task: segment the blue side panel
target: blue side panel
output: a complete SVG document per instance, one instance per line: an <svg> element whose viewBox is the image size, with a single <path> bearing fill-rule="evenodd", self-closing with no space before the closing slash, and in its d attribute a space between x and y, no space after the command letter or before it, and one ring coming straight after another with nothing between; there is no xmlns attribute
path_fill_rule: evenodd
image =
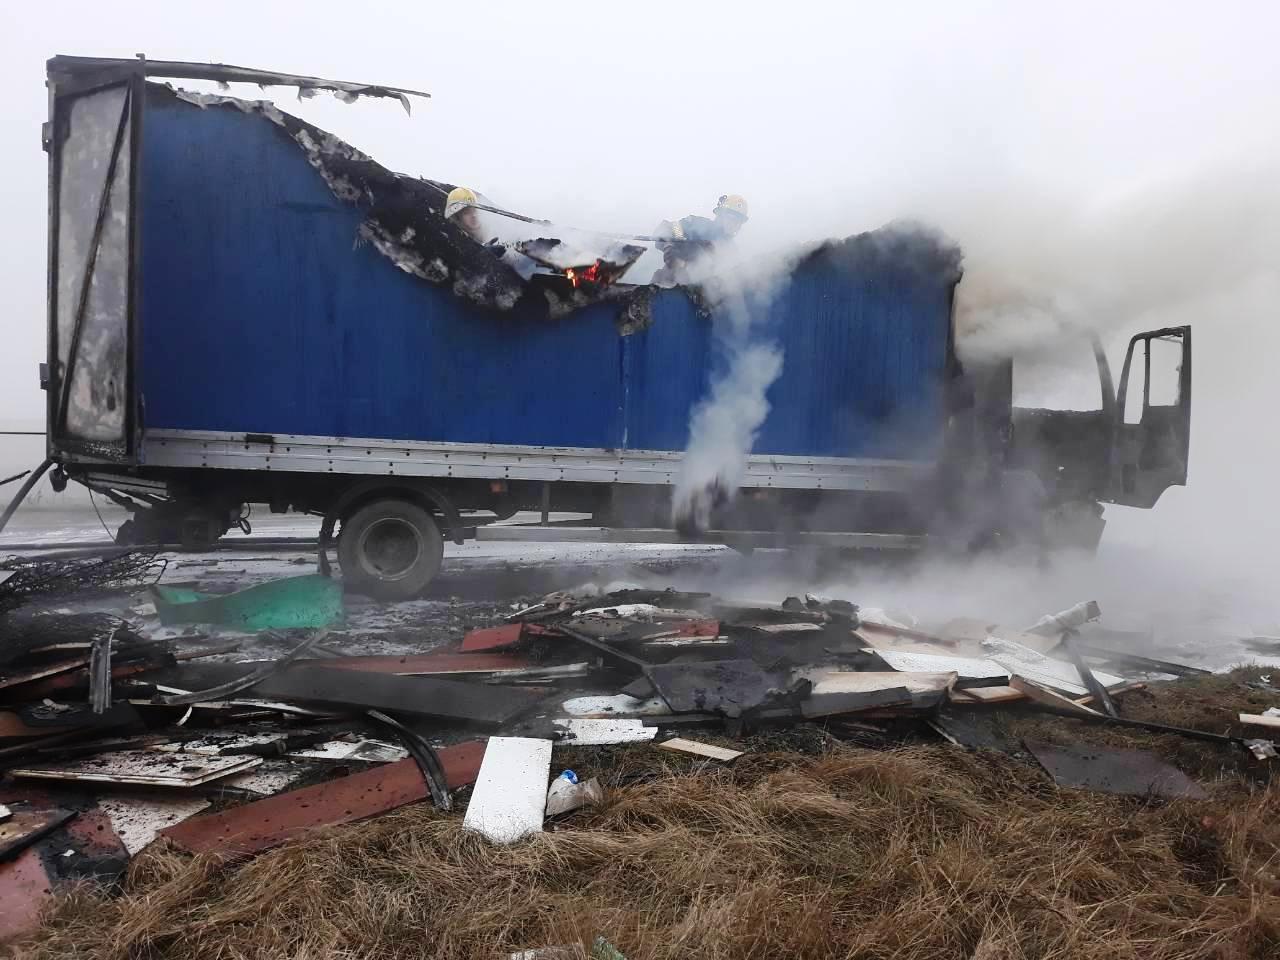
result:
<svg viewBox="0 0 1280 960"><path fill-rule="evenodd" d="M146 427L482 443L681 450L687 443L690 414L726 361L718 332L727 320L700 313L683 290L657 292L650 327L623 338L615 327L616 306L601 303L554 321L521 306L506 314L471 307L447 290L402 272L369 245L355 245L361 213L335 197L287 133L263 117L224 107L204 109L164 96L149 98L143 130L141 171L140 380ZM846 243L811 254L753 320L756 336L782 350L784 372L769 390L770 411L754 451L787 455L913 457L929 455L942 421L941 377L947 361L952 275L862 250L855 257Z"/></svg>
<svg viewBox="0 0 1280 960"><path fill-rule="evenodd" d="M812 451L872 457L924 457L934 455L943 417L942 374L947 360L948 327L938 319L950 316L951 289L934 274L921 271L909 260L901 266L879 262L874 270L841 271L821 255L800 265L787 288L774 299L769 327L783 351L784 372L767 394L772 409L757 439L756 452L798 455Z"/></svg>
<svg viewBox="0 0 1280 960"><path fill-rule="evenodd" d="M766 395L771 409L757 437L755 454L924 458L934 455L943 418L941 376L946 364L952 286L941 272L922 271L906 250L902 266L874 257L874 270L863 260L854 266L820 254L801 262L789 281L767 299L748 303L750 343L773 346L782 356L783 370ZM710 379L725 372L728 317L702 318L683 295L665 293L656 301L654 326L628 339L627 442L632 448L681 450L687 444L689 412L708 392Z"/></svg>
<svg viewBox="0 0 1280 960"><path fill-rule="evenodd" d="M616 447L622 443L622 345L608 305L594 306L559 321L469 309L449 292L404 273L369 246L354 247L360 214L336 198L286 133L264 119L223 108L201 109L165 99L151 101L145 123L142 175L141 383L147 427L492 443Z"/></svg>
<svg viewBox="0 0 1280 960"><path fill-rule="evenodd" d="M653 303L653 323L647 328L624 339L627 400L625 429L628 447L632 449L683 450L688 441L690 411L708 389L712 363L712 320L698 314L690 299L681 291L664 291L655 297Z"/></svg>

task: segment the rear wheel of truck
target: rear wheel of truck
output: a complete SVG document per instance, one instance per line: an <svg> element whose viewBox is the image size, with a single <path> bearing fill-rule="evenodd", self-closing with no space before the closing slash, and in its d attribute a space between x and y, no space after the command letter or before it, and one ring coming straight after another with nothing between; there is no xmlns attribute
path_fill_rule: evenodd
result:
<svg viewBox="0 0 1280 960"><path fill-rule="evenodd" d="M438 525L429 512L420 506L407 500L385 499L366 504L343 521L338 541L338 557L344 579L349 588L381 600L400 601L418 597L440 569L443 555L443 538Z"/></svg>

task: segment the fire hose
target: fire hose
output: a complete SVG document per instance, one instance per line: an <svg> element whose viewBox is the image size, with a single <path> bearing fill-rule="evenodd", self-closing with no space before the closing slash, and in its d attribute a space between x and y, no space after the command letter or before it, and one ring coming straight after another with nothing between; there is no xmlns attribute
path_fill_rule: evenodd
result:
<svg viewBox="0 0 1280 960"><path fill-rule="evenodd" d="M555 226L551 221L533 218L481 203L471 203L467 205L475 209L496 214L505 217L526 223ZM643 235L632 235L620 234L572 228L576 232L617 240L647 242L658 242L674 238Z"/></svg>

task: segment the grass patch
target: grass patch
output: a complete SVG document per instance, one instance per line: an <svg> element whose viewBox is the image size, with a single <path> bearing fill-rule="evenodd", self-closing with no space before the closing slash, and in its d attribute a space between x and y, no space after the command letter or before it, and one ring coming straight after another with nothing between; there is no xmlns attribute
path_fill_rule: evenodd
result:
<svg viewBox="0 0 1280 960"><path fill-rule="evenodd" d="M626 747L626 765L658 771L660 777L609 791L606 803L522 844L499 848L461 830L461 818L418 805L369 822L326 832L237 864L152 849L133 861L123 895L110 898L85 887L61 899L40 935L18 948L24 957L111 960L266 958L486 958L547 944L587 943L601 933L631 958L853 958L872 960L1013 960L1019 958L1182 960L1186 958L1261 960L1280 954L1280 790L1221 781L1209 801L1161 804L1056 788L1035 767L998 754L972 754L944 746L872 751L836 745L815 755L781 752L749 754L730 766L697 767L648 745Z"/></svg>

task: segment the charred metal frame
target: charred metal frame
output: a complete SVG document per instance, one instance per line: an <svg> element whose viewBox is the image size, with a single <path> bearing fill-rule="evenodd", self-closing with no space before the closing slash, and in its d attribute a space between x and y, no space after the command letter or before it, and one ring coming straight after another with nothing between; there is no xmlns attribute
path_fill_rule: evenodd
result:
<svg viewBox="0 0 1280 960"><path fill-rule="evenodd" d="M293 86L305 90L323 89L354 96L369 96L394 99L404 103L407 96L429 98L431 94L413 89L335 80L231 65L193 62L150 60L140 56L135 59L86 57L59 55L46 62L50 77L57 75L98 74L114 72L141 77L208 80L221 83L242 82L268 86Z"/></svg>

